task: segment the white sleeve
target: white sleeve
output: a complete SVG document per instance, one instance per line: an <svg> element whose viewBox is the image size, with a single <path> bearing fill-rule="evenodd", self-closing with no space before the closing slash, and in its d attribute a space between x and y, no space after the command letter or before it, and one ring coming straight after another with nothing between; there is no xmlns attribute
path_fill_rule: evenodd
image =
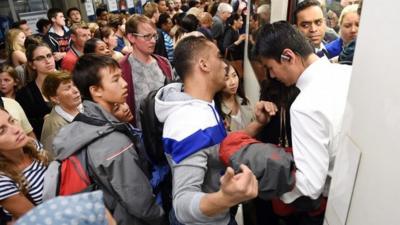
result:
<svg viewBox="0 0 400 225"><path fill-rule="evenodd" d="M290 192L284 194L280 197L285 203L289 203L301 196L307 196L313 199L317 199L323 191L328 173L329 165L329 153L328 148L330 137L329 122L322 113L314 111L308 111L292 110L291 115L292 141L293 145L293 154L296 167L296 181L295 188Z"/></svg>

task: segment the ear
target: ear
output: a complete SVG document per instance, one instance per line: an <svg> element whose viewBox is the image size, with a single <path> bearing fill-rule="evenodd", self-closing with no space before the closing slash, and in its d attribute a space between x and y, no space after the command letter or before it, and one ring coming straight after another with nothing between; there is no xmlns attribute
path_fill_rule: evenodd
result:
<svg viewBox="0 0 400 225"><path fill-rule="evenodd" d="M207 62L208 61L203 58L201 56L198 61L199 66L202 71L209 72L210 70L210 68Z"/></svg>
<svg viewBox="0 0 400 225"><path fill-rule="evenodd" d="M292 64L294 60L296 55L291 49L285 48L282 53L281 56L281 62L284 61L291 62Z"/></svg>
<svg viewBox="0 0 400 225"><path fill-rule="evenodd" d="M71 34L70 36L72 41L75 42L76 42L76 35L72 33Z"/></svg>
<svg viewBox="0 0 400 225"><path fill-rule="evenodd" d="M135 36L133 34L129 33L125 35L128 40L131 44L135 43Z"/></svg>
<svg viewBox="0 0 400 225"><path fill-rule="evenodd" d="M101 87L92 85L92 86L89 87L89 91L93 99L97 98L101 98L103 94L103 89Z"/></svg>
<svg viewBox="0 0 400 225"><path fill-rule="evenodd" d="M59 98L57 96L54 96L50 97L50 100L55 103L58 104L60 103Z"/></svg>

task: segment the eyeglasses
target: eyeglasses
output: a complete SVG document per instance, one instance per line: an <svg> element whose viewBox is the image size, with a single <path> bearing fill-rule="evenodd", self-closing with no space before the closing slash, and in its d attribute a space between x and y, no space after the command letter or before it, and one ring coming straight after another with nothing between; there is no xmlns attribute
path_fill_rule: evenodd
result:
<svg viewBox="0 0 400 225"><path fill-rule="evenodd" d="M159 37L157 33L151 34L146 34L132 33L132 34L136 36L141 37L145 40L147 41L151 41L154 37L155 41L157 41Z"/></svg>
<svg viewBox="0 0 400 225"><path fill-rule="evenodd" d="M37 61L41 62L45 60L45 59L49 59L53 58L53 54L52 53L48 53L50 54L38 56L34 58L33 57L33 61Z"/></svg>

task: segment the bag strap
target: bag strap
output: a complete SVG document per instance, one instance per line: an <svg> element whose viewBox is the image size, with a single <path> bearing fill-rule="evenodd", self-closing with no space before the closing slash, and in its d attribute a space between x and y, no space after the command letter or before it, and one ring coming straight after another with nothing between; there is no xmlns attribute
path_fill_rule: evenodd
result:
<svg viewBox="0 0 400 225"><path fill-rule="evenodd" d="M98 126L103 126L109 123L108 121L100 120L95 118L89 117L82 113L78 113L75 117L73 121L78 121L89 124L89 125Z"/></svg>

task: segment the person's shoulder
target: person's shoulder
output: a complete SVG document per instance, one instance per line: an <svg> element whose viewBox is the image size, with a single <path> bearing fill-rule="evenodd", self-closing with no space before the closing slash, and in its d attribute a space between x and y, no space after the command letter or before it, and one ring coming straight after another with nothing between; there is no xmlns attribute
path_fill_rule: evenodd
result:
<svg viewBox="0 0 400 225"><path fill-rule="evenodd" d="M18 189L15 182L12 178L7 175L3 173L0 173L0 200L6 199L7 198L13 195L18 193Z"/></svg>
<svg viewBox="0 0 400 225"><path fill-rule="evenodd" d="M205 103L199 102L195 100L190 103L182 105L181 107L170 114L165 122L166 130L164 131L180 129L185 129L190 130L194 132L200 129L204 129L208 127L214 126L217 124L217 120L216 116L213 112L213 109Z"/></svg>
<svg viewBox="0 0 400 225"><path fill-rule="evenodd" d="M108 134L104 136L99 138L88 145L88 152L92 159L95 164L100 165L108 164L112 161L118 159L118 157L124 157L127 152L130 156L137 157L137 152L132 150L135 150L135 146L131 139L124 134L118 131L113 131Z"/></svg>
<svg viewBox="0 0 400 225"><path fill-rule="evenodd" d="M4 103L5 109L13 107L13 108L16 107L20 107L20 104L15 100L10 98L2 97L1 97Z"/></svg>
<svg viewBox="0 0 400 225"><path fill-rule="evenodd" d="M52 111L44 117L44 127L47 124L49 126L65 125L69 123L53 109L52 110Z"/></svg>

